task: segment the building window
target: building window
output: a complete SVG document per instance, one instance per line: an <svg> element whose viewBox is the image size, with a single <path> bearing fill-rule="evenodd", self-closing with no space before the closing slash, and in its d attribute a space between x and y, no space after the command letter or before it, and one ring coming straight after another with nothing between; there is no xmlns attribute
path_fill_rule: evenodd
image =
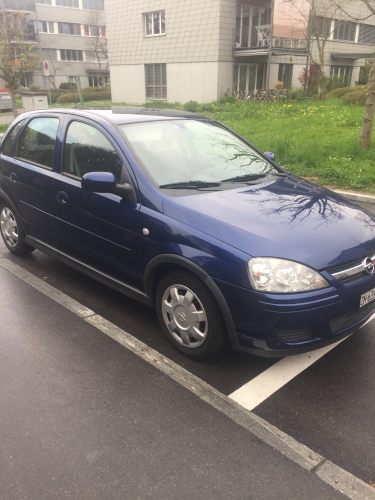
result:
<svg viewBox="0 0 375 500"><path fill-rule="evenodd" d="M333 36L334 39L348 41L355 41L356 28L357 24L353 22L336 20L335 22L335 26Z"/></svg>
<svg viewBox="0 0 375 500"><path fill-rule="evenodd" d="M52 5L52 0L36 0L36 4L47 5Z"/></svg>
<svg viewBox="0 0 375 500"><path fill-rule="evenodd" d="M375 45L375 26L371 25L361 24L359 26L358 43L373 45Z"/></svg>
<svg viewBox="0 0 375 500"><path fill-rule="evenodd" d="M233 85L233 93L244 98L249 95L254 95L257 89L263 89L266 72L266 65L262 63L250 63L246 64L234 64Z"/></svg>
<svg viewBox="0 0 375 500"><path fill-rule="evenodd" d="M106 37L106 30L105 26L98 26L84 25L84 36L101 37Z"/></svg>
<svg viewBox="0 0 375 500"><path fill-rule="evenodd" d="M56 0L56 6L74 8L79 8L79 0Z"/></svg>
<svg viewBox="0 0 375 500"><path fill-rule="evenodd" d="M61 61L83 61L83 51L81 50L74 50L60 49L60 57Z"/></svg>
<svg viewBox="0 0 375 500"><path fill-rule="evenodd" d="M82 0L82 3L83 9L94 10L100 11L104 11L104 0Z"/></svg>
<svg viewBox="0 0 375 500"><path fill-rule="evenodd" d="M146 99L160 99L167 100L167 92L166 69L166 64L149 64L145 66L146 93Z"/></svg>
<svg viewBox="0 0 375 500"><path fill-rule="evenodd" d="M89 76L88 78L90 87L98 87L99 85L99 77L95 76ZM109 83L109 77L102 77L102 81L104 85L105 85Z"/></svg>
<svg viewBox="0 0 375 500"><path fill-rule="evenodd" d="M81 28L79 24L69 23L65 23L59 22L58 25L58 33L60 34L73 35L81 35Z"/></svg>
<svg viewBox="0 0 375 500"><path fill-rule="evenodd" d="M244 47L248 47L269 46L270 42L270 27L271 9L267 9L258 7L254 7L247 5L237 5L236 16L235 45L237 48Z"/></svg>
<svg viewBox="0 0 375 500"><path fill-rule="evenodd" d="M165 10L161 11L153 12L144 14L145 35L148 36L165 34Z"/></svg>
<svg viewBox="0 0 375 500"><path fill-rule="evenodd" d="M54 23L52 22L42 21L38 21L38 24L36 20L32 21L33 30L34 32L45 33L53 33L55 32L54 27Z"/></svg>
<svg viewBox="0 0 375 500"><path fill-rule="evenodd" d="M315 16L313 21L313 25L312 30L314 36L317 36L322 38L325 39L329 38L331 34L331 19L323 17L324 16Z"/></svg>
<svg viewBox="0 0 375 500"><path fill-rule="evenodd" d="M283 88L286 89L290 89L292 86L293 68L293 64L287 64L281 63L283 64L279 64L278 79L278 81L282 81L283 83Z"/></svg>
<svg viewBox="0 0 375 500"><path fill-rule="evenodd" d="M343 86L350 86L351 82L353 66L331 66L330 73L330 77L333 78L337 78L342 80Z"/></svg>

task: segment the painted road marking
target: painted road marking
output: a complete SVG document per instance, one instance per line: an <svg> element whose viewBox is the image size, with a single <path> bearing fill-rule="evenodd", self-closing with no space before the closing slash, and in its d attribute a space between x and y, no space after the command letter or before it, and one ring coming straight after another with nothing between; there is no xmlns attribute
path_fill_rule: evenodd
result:
<svg viewBox="0 0 375 500"><path fill-rule="evenodd" d="M219 411L300 466L316 475L323 481L352 500L375 500L375 490L360 479L334 464L255 414L249 411L232 399L224 395L208 384L126 332L68 296L7 259L0 256L0 266L50 298L102 332L171 378L185 388Z"/></svg>
<svg viewBox="0 0 375 500"><path fill-rule="evenodd" d="M338 345L345 339L343 339L333 344L310 352L284 358L238 389L228 396L235 401L248 410L252 410L268 398L278 390L319 359Z"/></svg>

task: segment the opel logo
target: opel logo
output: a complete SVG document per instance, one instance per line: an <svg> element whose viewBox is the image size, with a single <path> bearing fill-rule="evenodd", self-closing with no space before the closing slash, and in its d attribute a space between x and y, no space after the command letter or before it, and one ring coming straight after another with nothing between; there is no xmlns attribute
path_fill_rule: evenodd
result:
<svg viewBox="0 0 375 500"><path fill-rule="evenodd" d="M186 317L185 313L181 312L179 312L178 315L181 322L185 322L186 321Z"/></svg>
<svg viewBox="0 0 375 500"><path fill-rule="evenodd" d="M374 273L375 269L375 265L371 258L367 258L363 261L362 265L364 269L367 274L371 275Z"/></svg>

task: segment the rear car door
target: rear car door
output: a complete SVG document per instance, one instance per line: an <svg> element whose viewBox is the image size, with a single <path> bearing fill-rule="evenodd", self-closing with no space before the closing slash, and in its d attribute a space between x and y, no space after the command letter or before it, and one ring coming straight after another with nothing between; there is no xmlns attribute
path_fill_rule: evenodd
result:
<svg viewBox="0 0 375 500"><path fill-rule="evenodd" d="M23 129L18 142L12 149L12 158L6 156L2 150L1 159L1 172L3 176L3 188L16 207L25 224L28 234L43 236L53 231L54 223L51 211L54 201L53 181L55 174L53 170L55 154L56 139L59 126L59 116L42 116L31 118Z"/></svg>
<svg viewBox="0 0 375 500"><path fill-rule="evenodd" d="M99 124L73 118L68 120L63 149L62 165L61 172L56 174L54 181L54 215L58 224L58 237L61 244L71 247L88 264L118 279L138 288L137 238L138 228L138 213L140 205L136 202L110 193L94 193L83 190L81 186L81 179L84 174L91 172L112 172L119 184L126 182L132 184L132 180L111 136Z"/></svg>

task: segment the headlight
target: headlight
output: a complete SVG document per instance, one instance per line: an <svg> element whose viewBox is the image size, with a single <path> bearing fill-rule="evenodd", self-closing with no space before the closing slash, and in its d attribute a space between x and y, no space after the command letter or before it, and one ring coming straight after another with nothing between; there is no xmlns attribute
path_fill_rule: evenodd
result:
<svg viewBox="0 0 375 500"><path fill-rule="evenodd" d="M259 257L250 259L248 263L250 279L255 290L274 293L292 293L320 289L329 286L326 280L317 272L308 267L298 263L282 259L272 258L263 258Z"/></svg>

